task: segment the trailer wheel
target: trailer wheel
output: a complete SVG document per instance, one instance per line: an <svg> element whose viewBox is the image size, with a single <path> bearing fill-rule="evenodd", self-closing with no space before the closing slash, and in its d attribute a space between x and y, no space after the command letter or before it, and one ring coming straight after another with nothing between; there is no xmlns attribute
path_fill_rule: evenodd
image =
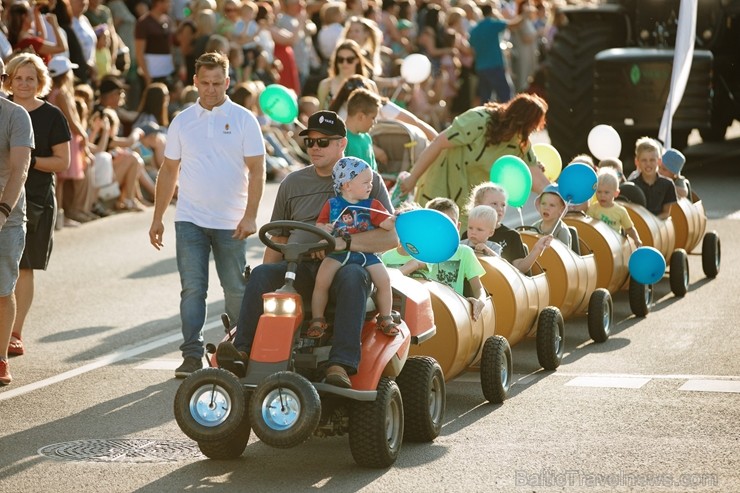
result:
<svg viewBox="0 0 740 493"><path fill-rule="evenodd" d="M511 383L511 379L513 372L511 349L507 340L501 336L493 336L486 339L483 347L480 365L480 371L481 385L484 396L489 402L497 404L503 403L507 396Z"/></svg>
<svg viewBox="0 0 740 493"><path fill-rule="evenodd" d="M594 291L590 297L588 311L588 325L589 335L596 343L604 343L609 337L613 321L613 304L610 292L602 287Z"/></svg>
<svg viewBox="0 0 740 493"><path fill-rule="evenodd" d="M687 294L689 285L689 274L688 255L684 249L677 249L671 254L670 263L669 277L671 289L675 296L682 297Z"/></svg>
<svg viewBox="0 0 740 493"><path fill-rule="evenodd" d="M630 277L629 284L629 302L632 313L637 317L645 317L649 314L653 301L653 285L648 285L642 284Z"/></svg>
<svg viewBox="0 0 740 493"><path fill-rule="evenodd" d="M718 274L720 269L721 255L721 246L719 237L715 230L705 234L702 245L702 265L705 275L710 278L715 278Z"/></svg>
<svg viewBox="0 0 740 493"><path fill-rule="evenodd" d="M564 351L564 323L562 315L558 308L549 306L543 309L539 314L536 341L537 354L540 365L546 370L554 370L560 365Z"/></svg>

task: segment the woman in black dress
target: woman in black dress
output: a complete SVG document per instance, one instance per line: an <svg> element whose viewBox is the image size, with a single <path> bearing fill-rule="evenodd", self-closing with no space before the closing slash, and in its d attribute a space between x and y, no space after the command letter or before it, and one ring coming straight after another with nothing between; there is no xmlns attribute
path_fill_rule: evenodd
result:
<svg viewBox="0 0 740 493"><path fill-rule="evenodd" d="M9 76L5 79L4 88L14 102L25 108L31 116L35 141L35 148L32 153L30 170L25 185L27 205L27 228L26 245L20 264L20 272L16 288L17 314L8 353L15 355L23 354L25 350L22 340L23 325L33 300L34 284L34 270L46 270L52 247L57 205L55 198L55 173L66 170L70 162L70 131L68 123L60 110L42 99L50 90L51 81L48 71L41 58L34 54L21 53L9 62L6 69Z"/></svg>

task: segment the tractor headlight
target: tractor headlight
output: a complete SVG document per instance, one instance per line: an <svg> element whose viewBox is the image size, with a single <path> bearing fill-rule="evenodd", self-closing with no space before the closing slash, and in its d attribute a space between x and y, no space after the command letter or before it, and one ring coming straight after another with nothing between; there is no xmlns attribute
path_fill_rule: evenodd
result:
<svg viewBox="0 0 740 493"><path fill-rule="evenodd" d="M270 314L276 314L278 306L278 300L275 298L267 298L264 300L264 304L263 308L265 313Z"/></svg>
<svg viewBox="0 0 740 493"><path fill-rule="evenodd" d="M295 315L297 306L296 300L292 298L283 298L269 297L264 300L263 305L264 313L271 315Z"/></svg>

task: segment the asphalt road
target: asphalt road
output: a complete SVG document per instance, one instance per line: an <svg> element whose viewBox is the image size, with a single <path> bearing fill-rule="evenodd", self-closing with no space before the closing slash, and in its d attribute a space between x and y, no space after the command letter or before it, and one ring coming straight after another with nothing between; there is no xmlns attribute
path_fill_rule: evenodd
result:
<svg viewBox="0 0 740 493"><path fill-rule="evenodd" d="M488 405L482 397L478 376L471 372L448 384L447 413L441 436L430 445L405 444L396 465L386 470L363 470L353 463L346 437L316 439L290 450L269 449L253 437L243 456L237 461L207 461L177 427L171 408L178 383L172 372L179 363L179 289L174 250L173 211L168 212L164 251L156 252L147 241L151 212L124 214L58 233L49 271L36 275L36 296L24 336L28 354L10 360L14 383L0 390L0 492L53 492L288 491L523 491L740 491L740 348L737 335L740 221L740 153L737 144L733 149L690 154L690 176L695 191L704 198L710 228L718 231L724 248L720 275L714 281L703 278L700 255L690 255L690 291L683 300L673 297L666 278L657 286L658 302L647 319L632 318L624 292L615 296L615 332L604 345L589 342L584 316L566 321L566 356L557 372L539 371L533 344L526 341L513 349L516 384L504 405ZM215 342L222 336L218 318L224 304L212 269L207 340ZM277 185L268 185L259 223L266 223ZM258 263L263 247L252 237L249 254L253 264Z"/></svg>

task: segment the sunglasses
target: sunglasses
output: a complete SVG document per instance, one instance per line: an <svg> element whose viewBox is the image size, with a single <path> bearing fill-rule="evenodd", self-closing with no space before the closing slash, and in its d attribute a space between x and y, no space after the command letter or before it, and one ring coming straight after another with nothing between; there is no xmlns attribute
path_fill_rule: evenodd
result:
<svg viewBox="0 0 740 493"><path fill-rule="evenodd" d="M337 63L341 64L345 63L352 64L356 62L357 58L356 56L351 56L344 58L346 57L337 56L336 59Z"/></svg>
<svg viewBox="0 0 740 493"><path fill-rule="evenodd" d="M327 148L332 140L339 140L343 137L327 137L325 138L304 138L304 142L307 148L312 148L316 143L321 148Z"/></svg>

